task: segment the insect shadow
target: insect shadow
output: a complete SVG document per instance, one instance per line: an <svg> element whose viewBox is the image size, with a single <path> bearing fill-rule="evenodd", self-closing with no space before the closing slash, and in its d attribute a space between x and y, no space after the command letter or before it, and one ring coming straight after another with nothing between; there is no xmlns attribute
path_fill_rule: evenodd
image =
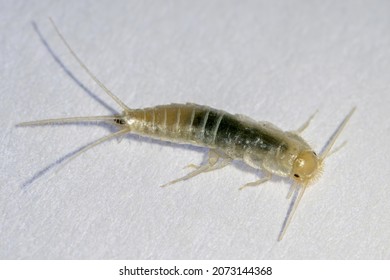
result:
<svg viewBox="0 0 390 280"><path fill-rule="evenodd" d="M50 45L40 30L38 24L32 20L31 24L35 33L36 33L44 47L53 59L74 83L77 85L87 94L100 105L106 109L112 114L116 114L119 112L116 110L100 98L75 76L72 72L62 61ZM28 179L21 184L21 189L27 189L34 183L67 160L69 159L91 143L90 142L66 154L43 168L39 170ZM205 152L204 148L194 146L185 144L179 144L160 141L137 135L128 134L122 138L138 142L146 142L163 146L179 148L186 150L191 150L199 152ZM93 123L74 123L72 124L60 124L62 125L90 126L91 124L103 127L112 133L116 131L114 126L104 123L95 124ZM207 157L205 153L205 161Z"/></svg>
<svg viewBox="0 0 390 280"><path fill-rule="evenodd" d="M86 93L93 99L98 103L109 111L113 114L117 113L117 110L116 110L100 98L83 84L65 65L61 60L59 57L53 50L41 32L36 22L32 21L31 23L33 28L35 32L38 36L41 42L54 60L67 75Z"/></svg>
<svg viewBox="0 0 390 280"><path fill-rule="evenodd" d="M54 51L40 30L38 25L35 21L31 21L31 24L35 33L36 33L42 44L53 59L67 75L69 78L94 100L103 107L113 114L118 112L109 105L95 94L72 73L65 65ZM71 157L83 148L84 146L69 153L58 159L54 162L48 165L42 169L36 172L31 178L26 181L22 183L21 188L25 189L44 175L67 159ZM107 124L100 124L100 126L104 126L113 131L113 128ZM88 124L86 124L79 123L75 125L84 126Z"/></svg>

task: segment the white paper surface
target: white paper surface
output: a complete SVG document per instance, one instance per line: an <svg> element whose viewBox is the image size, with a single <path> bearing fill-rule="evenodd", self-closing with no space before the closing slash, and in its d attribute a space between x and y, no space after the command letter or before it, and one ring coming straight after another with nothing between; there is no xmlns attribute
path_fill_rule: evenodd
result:
<svg viewBox="0 0 390 280"><path fill-rule="evenodd" d="M336 1L97 1L1 1L1 26L1 65L0 208L0 258L7 259L390 259L390 190L389 186L390 96L390 6L388 1ZM56 117L106 115L112 113L108 107L119 109L83 71L69 54L49 23L48 16L52 17L76 52L94 73L131 108L147 107L159 104L193 102L271 122L286 130L296 130L316 109L320 111L303 135L318 152L352 107L357 105L357 110L338 142L349 141L346 146L327 160L323 175L306 193L283 241L276 241L289 205L285 197L291 182L277 177L261 187L238 191L238 187L263 175L239 163L163 189L158 186L187 173L182 166L205 161L207 149L176 145L130 136L120 141L109 141L87 152L55 173L55 163L84 145L116 130L105 125L70 125L15 128L17 122Z"/></svg>

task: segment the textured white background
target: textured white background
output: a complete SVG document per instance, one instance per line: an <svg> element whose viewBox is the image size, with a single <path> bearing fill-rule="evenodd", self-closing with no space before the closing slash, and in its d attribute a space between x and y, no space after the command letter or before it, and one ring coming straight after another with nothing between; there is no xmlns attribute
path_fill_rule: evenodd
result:
<svg viewBox="0 0 390 280"><path fill-rule="evenodd" d="M0 92L1 96L0 175L0 258L43 259L245 259L390 259L390 254L390 144L390 1L382 1L68 1L20 1L0 0ZM120 144L114 140L101 145L79 157L54 174L53 164L73 151L114 130L106 125L74 125L15 128L17 122L53 117L108 114L115 105L76 64L50 26L47 16L53 18L77 53L100 79L128 105L135 108L175 102L195 102L269 121L286 130L297 129L316 109L320 111L303 136L319 151L353 105L359 108L338 142L348 140L348 145L328 159L321 179L308 190L283 241L276 241L289 204L285 197L289 187L288 180L277 178L258 188L237 191L240 185L255 180L260 173L239 164L163 189L158 186L186 173L181 168L189 163L198 163L205 159L207 149L169 144L128 135Z"/></svg>

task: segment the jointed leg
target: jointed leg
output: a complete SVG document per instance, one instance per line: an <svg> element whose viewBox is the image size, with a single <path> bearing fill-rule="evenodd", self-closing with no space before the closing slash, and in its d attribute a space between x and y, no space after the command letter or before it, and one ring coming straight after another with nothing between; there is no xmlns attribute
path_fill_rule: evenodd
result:
<svg viewBox="0 0 390 280"><path fill-rule="evenodd" d="M347 144L347 141L344 141L341 145L335 148L328 153L327 157L328 157L339 151L341 149Z"/></svg>
<svg viewBox="0 0 390 280"><path fill-rule="evenodd" d="M265 177L256 181L247 183L239 188L239 190L241 190L247 187L252 187L259 186L259 185L264 183L268 181L272 178L272 174L268 172L267 172Z"/></svg>
<svg viewBox="0 0 390 280"><path fill-rule="evenodd" d="M184 176L170 182L161 186L162 187L166 187L166 186L174 184L181 181L187 180L202 173L207 172L213 171L224 167L231 163L232 159L223 153L212 149L210 149L208 156L209 156L208 161L206 164L199 166L191 164L186 167L192 167L196 169Z"/></svg>
<svg viewBox="0 0 390 280"><path fill-rule="evenodd" d="M309 125L312 120L316 114L317 114L318 110L314 112L305 123L302 124L301 127L299 127L296 131L298 134L304 131Z"/></svg>

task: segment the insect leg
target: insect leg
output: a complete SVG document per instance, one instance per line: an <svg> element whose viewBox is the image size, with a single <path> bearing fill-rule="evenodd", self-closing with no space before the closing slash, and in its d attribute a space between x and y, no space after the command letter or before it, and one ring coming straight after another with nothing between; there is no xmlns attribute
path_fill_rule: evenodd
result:
<svg viewBox="0 0 390 280"><path fill-rule="evenodd" d="M294 132L298 133L298 134L303 132L309 125L314 117L318 112L318 110L316 110L309 118L309 119L304 122L306 123L304 123Z"/></svg>
<svg viewBox="0 0 390 280"><path fill-rule="evenodd" d="M248 187L255 187L268 181L272 178L272 174L269 172L267 172L266 175L266 177L253 182L251 182L247 183L239 188L239 190L241 190Z"/></svg>
<svg viewBox="0 0 390 280"><path fill-rule="evenodd" d="M232 159L223 153L213 149L210 149L208 156L209 156L207 163L203 165L199 166L198 166L191 164L187 167L191 167L196 168L195 170L191 172L184 176L167 183L161 186L162 187L166 187L166 186L174 184L181 181L187 180L200 174L206 172L208 172L223 168L224 167L231 163Z"/></svg>
<svg viewBox="0 0 390 280"><path fill-rule="evenodd" d="M330 151L327 155L327 157L329 157L340 150L341 149L347 144L347 141L345 141L337 147Z"/></svg>
<svg viewBox="0 0 390 280"><path fill-rule="evenodd" d="M229 158L224 154L216 150L210 149L208 155L208 160L207 160L210 165L215 165L217 161L221 158ZM201 165L194 164L185 165L183 169L190 168L197 169L203 166Z"/></svg>

